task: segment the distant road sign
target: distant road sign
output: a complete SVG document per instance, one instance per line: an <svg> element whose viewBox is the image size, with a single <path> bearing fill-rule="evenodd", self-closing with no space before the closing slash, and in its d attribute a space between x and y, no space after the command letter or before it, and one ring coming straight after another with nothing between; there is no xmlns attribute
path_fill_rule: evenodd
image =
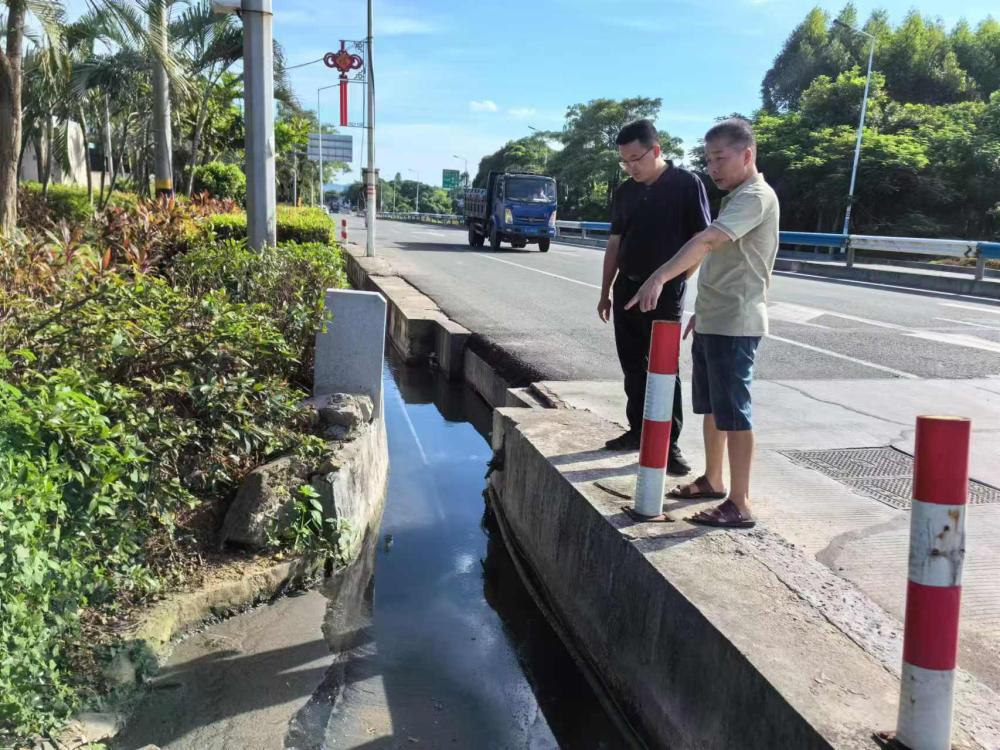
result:
<svg viewBox="0 0 1000 750"><path fill-rule="evenodd" d="M329 134L323 133L322 138L322 152L324 160L349 162L353 161L353 135ZM308 133L307 155L312 160L318 160L321 142L319 133Z"/></svg>
<svg viewBox="0 0 1000 750"><path fill-rule="evenodd" d="M442 170L442 185L444 189L454 189L460 187L460 174L459 170L447 169Z"/></svg>

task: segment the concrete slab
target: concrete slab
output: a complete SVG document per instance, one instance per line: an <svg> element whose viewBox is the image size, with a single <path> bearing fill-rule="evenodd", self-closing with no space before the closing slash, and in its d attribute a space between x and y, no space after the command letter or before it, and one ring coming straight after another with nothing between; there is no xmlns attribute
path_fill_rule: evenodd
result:
<svg viewBox="0 0 1000 750"><path fill-rule="evenodd" d="M973 417L972 478L1000 487L1000 466L996 448L1000 434L1000 380L936 381L830 381L760 382L754 384L754 407L758 450L752 483L757 517L767 528L855 586L895 620L903 620L910 514L861 494L834 479L792 462L779 450L891 446L912 454L914 417L936 411ZM968 550L964 578L960 665L994 691L1000 688L1000 504L971 505L967 515ZM539 385L563 407L591 412L606 422L605 435L612 435L624 421L624 397L618 382L546 382ZM682 437L682 447L697 471L703 465L704 457L697 422L692 418ZM618 481L630 489L635 478L627 475Z"/></svg>
<svg viewBox="0 0 1000 750"><path fill-rule="evenodd" d="M314 396L336 393L359 393L368 395L375 406L376 416L380 416L382 408L382 377L386 320L386 300L380 293L330 289L325 294L325 307L330 319L325 329L316 335L316 346L314 386Z"/></svg>
<svg viewBox="0 0 1000 750"><path fill-rule="evenodd" d="M494 447L504 451L504 468L492 476L492 491L516 542L563 619L632 714L661 746L769 748L778 747L872 747L871 732L894 727L901 656L901 623L890 602L882 606L878 591L851 574L851 564L904 590L906 566L888 570L880 549L864 542L870 535L908 529L908 514L851 492L828 477L795 465L771 449L762 449L757 474L757 510L763 526L749 533L710 532L687 524L633 524L622 511L627 503L598 487L595 480L627 481L636 473L635 454L613 454L600 448L616 427L586 409L498 409L494 425ZM992 688L991 653L974 654L964 647L956 703L956 741L979 749L1000 747L999 697ZM544 384L562 398L587 389L582 385ZM967 569L968 602L977 586L997 586ZM969 645L985 642L970 618L962 628ZM667 510L683 516L708 505L668 503Z"/></svg>

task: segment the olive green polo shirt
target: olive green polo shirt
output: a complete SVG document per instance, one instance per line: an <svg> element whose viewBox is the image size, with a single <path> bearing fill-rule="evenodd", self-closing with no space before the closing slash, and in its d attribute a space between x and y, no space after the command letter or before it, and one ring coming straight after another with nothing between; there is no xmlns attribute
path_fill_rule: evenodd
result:
<svg viewBox="0 0 1000 750"><path fill-rule="evenodd" d="M768 330L766 295L779 243L779 206L777 197L761 173L745 182L723 198L718 218L711 224L730 239L708 254L699 272L695 330L699 333L732 336L765 336Z"/></svg>

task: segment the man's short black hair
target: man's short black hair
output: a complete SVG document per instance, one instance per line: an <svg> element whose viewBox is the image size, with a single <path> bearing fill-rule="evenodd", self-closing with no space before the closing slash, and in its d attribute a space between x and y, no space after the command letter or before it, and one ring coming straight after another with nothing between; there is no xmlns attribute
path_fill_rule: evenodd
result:
<svg viewBox="0 0 1000 750"><path fill-rule="evenodd" d="M737 149L756 148L756 139L750 122L742 118L734 117L719 122L709 129L704 138L706 144L715 140L725 139L729 145Z"/></svg>
<svg viewBox="0 0 1000 750"><path fill-rule="evenodd" d="M639 141L643 147L650 148L659 142L659 135L655 126L651 120L643 118L626 124L620 131L616 140L616 144L620 146Z"/></svg>

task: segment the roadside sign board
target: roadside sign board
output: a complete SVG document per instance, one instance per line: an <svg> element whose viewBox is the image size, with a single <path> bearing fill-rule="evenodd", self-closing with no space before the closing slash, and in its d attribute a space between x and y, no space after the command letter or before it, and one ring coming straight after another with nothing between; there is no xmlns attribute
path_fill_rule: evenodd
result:
<svg viewBox="0 0 1000 750"><path fill-rule="evenodd" d="M445 190L454 189L460 187L460 174L459 170L447 169L442 170L442 185Z"/></svg>
<svg viewBox="0 0 1000 750"><path fill-rule="evenodd" d="M349 162L353 161L353 135L328 134L324 133L322 137L322 152L324 160ZM307 155L312 160L318 160L320 151L320 133L308 133Z"/></svg>

